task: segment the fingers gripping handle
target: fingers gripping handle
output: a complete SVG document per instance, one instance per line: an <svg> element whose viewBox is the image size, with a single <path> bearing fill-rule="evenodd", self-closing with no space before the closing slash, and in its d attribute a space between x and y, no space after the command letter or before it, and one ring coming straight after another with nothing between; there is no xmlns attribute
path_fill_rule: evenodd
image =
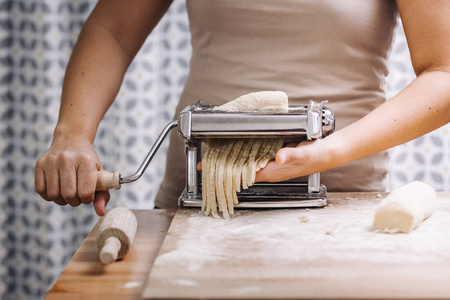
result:
<svg viewBox="0 0 450 300"><path fill-rule="evenodd" d="M115 188L116 190L120 189L120 173L117 171L113 173L112 173L105 171L98 171L97 176L96 192L97 191L106 191L112 188Z"/></svg>

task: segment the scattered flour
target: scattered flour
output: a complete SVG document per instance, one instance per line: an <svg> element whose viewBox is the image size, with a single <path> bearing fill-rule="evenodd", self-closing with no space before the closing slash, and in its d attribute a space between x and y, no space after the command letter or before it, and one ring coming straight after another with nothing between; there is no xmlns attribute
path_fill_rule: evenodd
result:
<svg viewBox="0 0 450 300"><path fill-rule="evenodd" d="M176 279L171 281L173 284L183 286L198 286L198 283L196 281L187 279Z"/></svg>
<svg viewBox="0 0 450 300"><path fill-rule="evenodd" d="M309 220L308 216L304 215L300 216L299 215L298 220L302 223L308 223L309 221Z"/></svg>
<svg viewBox="0 0 450 300"><path fill-rule="evenodd" d="M345 200L350 201L351 201L355 202L359 200L358 198L350 197L346 196L348 197L345 197Z"/></svg>
<svg viewBox="0 0 450 300"><path fill-rule="evenodd" d="M378 228L376 228L375 227L374 232L378 233L382 233L393 234L401 233L401 231L397 229L392 229L386 228L382 229Z"/></svg>
<svg viewBox="0 0 450 300"><path fill-rule="evenodd" d="M245 274L248 264L257 264L262 276L271 276L277 272L285 272L282 266L288 264L296 275L310 278L314 275L304 266L321 264L359 262L382 264L420 264L439 263L443 260L450 264L450 199L439 199L437 208L431 217L424 222L421 227L407 235L382 235L375 233L372 224L377 201L342 201L332 209L316 209L308 211L308 216L298 217L299 210L272 210L250 211L243 210L229 220L212 219L190 210L180 210L170 226L179 226L185 230L180 235L168 234L164 243L162 251L155 261L155 267L165 269L169 267L180 278L190 278L181 276L189 276L200 270L207 270L212 273L221 271L212 266L219 264L223 267L230 268L237 274ZM323 274L315 273L319 278Z"/></svg>
<svg viewBox="0 0 450 300"><path fill-rule="evenodd" d="M142 282L138 281L131 281L126 283L125 282L124 288L137 288L142 286Z"/></svg>

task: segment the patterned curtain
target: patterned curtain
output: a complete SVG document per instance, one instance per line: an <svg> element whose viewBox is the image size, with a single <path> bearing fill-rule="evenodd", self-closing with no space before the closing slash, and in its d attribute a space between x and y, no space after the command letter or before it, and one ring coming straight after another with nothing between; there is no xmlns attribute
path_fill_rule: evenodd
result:
<svg viewBox="0 0 450 300"><path fill-rule="evenodd" d="M0 4L0 170L0 221L2 228L0 232L0 299L41 299L46 293L98 219L91 205L83 205L79 207L62 207L46 202L37 195L34 188L34 166L37 159L50 145L53 131L57 121L63 76L73 46L84 21L97 2L92 0L51 1L45 0L2 0ZM161 130L173 117L174 110L181 93L188 71L190 52L190 38L185 3L181 1L175 1L168 12L148 39L127 72L123 85L115 102L101 123L94 145L106 170L111 171L119 170L123 175L130 175L136 171ZM134 209L149 209L153 207L153 199L164 173L166 143L161 149L142 178L120 190L113 192L108 208L124 206Z"/></svg>
<svg viewBox="0 0 450 300"><path fill-rule="evenodd" d="M0 4L0 220L1 227L0 236L0 299L41 299L49 289L80 244L98 219L90 205L83 205L77 208L56 206L41 199L34 191L34 166L37 159L50 145L53 130L57 120L64 71L81 26L97 1L90 0L72 0L60 1L38 0L2 0ZM117 99L101 123L94 145L107 171L119 170L124 175L134 174L161 130L171 119L188 72L190 52L189 30L184 1L176 0L166 15L148 39L127 72ZM394 151L391 174L392 186L396 187L416 179L430 183L438 190L450 190L449 160L449 125L424 137L399 147ZM166 143L161 149L142 178L113 193L109 207L124 206L135 209L150 209L164 172ZM391 69L388 88L390 95L394 94L414 78L402 29L399 27L390 65Z"/></svg>

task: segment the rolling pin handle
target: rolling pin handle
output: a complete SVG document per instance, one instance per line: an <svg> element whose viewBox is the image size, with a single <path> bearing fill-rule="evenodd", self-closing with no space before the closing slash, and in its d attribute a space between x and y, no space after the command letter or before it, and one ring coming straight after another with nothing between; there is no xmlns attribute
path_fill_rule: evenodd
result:
<svg viewBox="0 0 450 300"><path fill-rule="evenodd" d="M97 176L96 192L97 191L106 191L112 188L115 188L116 190L120 189L120 173L117 171L113 173L112 173L105 171L98 171Z"/></svg>
<svg viewBox="0 0 450 300"><path fill-rule="evenodd" d="M103 247L100 252L99 256L100 260L103 264L108 264L113 262L118 258L118 254L121 248L121 243L119 239L117 237L111 236L106 239Z"/></svg>

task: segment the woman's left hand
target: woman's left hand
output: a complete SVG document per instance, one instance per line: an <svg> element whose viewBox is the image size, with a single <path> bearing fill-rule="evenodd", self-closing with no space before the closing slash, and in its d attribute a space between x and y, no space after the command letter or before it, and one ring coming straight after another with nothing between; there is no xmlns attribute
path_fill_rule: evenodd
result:
<svg viewBox="0 0 450 300"><path fill-rule="evenodd" d="M282 181L307 175L322 171L334 167L332 160L329 159L331 156L327 144L324 140L316 140L312 141L304 141L295 146L290 146L280 149L277 153L274 161L269 162L266 167L257 172L256 177L256 182L275 182Z"/></svg>

